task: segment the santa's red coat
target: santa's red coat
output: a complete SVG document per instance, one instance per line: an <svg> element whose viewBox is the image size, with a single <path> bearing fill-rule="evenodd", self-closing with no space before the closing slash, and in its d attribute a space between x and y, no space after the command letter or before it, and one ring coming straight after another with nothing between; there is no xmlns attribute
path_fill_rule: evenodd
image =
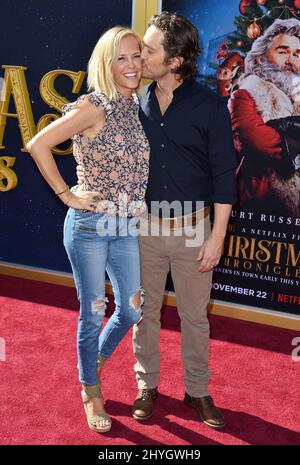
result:
<svg viewBox="0 0 300 465"><path fill-rule="evenodd" d="M277 131L266 124L263 120L261 115L258 111L254 100L248 91L243 89L239 89L232 94L228 105L231 115L235 148L242 156L251 157L250 163L253 168L253 175L249 171L247 178L247 186L244 181L240 187L241 193L241 203L245 200L254 197L258 199L263 197L267 194L269 179L267 171L267 167L273 160L281 158L281 140Z"/></svg>

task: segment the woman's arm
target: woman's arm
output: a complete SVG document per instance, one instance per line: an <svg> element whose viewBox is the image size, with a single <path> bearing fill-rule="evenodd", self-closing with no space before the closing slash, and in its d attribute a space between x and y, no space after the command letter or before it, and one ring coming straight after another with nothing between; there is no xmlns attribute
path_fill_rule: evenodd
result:
<svg viewBox="0 0 300 465"><path fill-rule="evenodd" d="M91 199L96 193L83 193L80 196L72 194L59 172L54 158L50 149L67 140L76 134L81 133L97 124L97 128L99 128L99 123L102 119L104 125L105 117L105 113L103 109L94 105L87 100L82 100L78 106L64 116L49 125L37 134L26 146L27 149L36 163L42 175L56 194L63 193L59 197L64 203L73 208L87 209L88 210L95 211L95 206L91 204Z"/></svg>

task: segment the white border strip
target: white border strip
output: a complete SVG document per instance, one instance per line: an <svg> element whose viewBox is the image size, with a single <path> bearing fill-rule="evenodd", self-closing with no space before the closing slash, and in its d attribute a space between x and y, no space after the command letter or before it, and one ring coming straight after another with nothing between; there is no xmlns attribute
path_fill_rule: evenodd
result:
<svg viewBox="0 0 300 465"><path fill-rule="evenodd" d="M222 305L223 307L232 308L236 308L238 309L245 310L258 314L266 314L274 316L285 317L296 321L300 321L300 314L299 316L295 314L287 313L275 310L276 311L273 310L262 308L252 306L248 306L240 304L232 303L227 301L223 301L215 299L210 299L210 303L218 305Z"/></svg>
<svg viewBox="0 0 300 465"><path fill-rule="evenodd" d="M6 266L12 269L26 270L35 272L46 273L54 276L65 277L73 278L73 277L72 273L69 273L56 270L37 267L30 266L26 265L18 264L10 262L0 261L0 269L2 265L3 266Z"/></svg>
<svg viewBox="0 0 300 465"><path fill-rule="evenodd" d="M134 29L135 19L135 6L136 0L132 0L132 13L131 17L132 15L131 25L131 29Z"/></svg>
<svg viewBox="0 0 300 465"><path fill-rule="evenodd" d="M279 317L285 317L295 321L300 321L300 314L299 316L295 314L287 313L279 311L262 308L251 306L242 305L242 304L233 303L226 301L219 300L211 298L209 302L211 304L219 305L225 307L230 308L234 308L248 311L254 314L259 314L263 315L266 314ZM165 291L164 296L168 296L176 298L176 293L172 291Z"/></svg>
<svg viewBox="0 0 300 465"><path fill-rule="evenodd" d="M268 309L250 306L243 305L215 299L210 299L210 304L214 304L223 306L229 308L234 308L249 311L255 314L268 315L276 317L284 317L294 321L299 322L300 320L300 316L293 314L279 311L275 311ZM10 262L0 261L0 266L6 266L12 269L26 270L41 273L46 273L55 276L67 278L73 278L72 272L70 273L49 269L18 264L12 263ZM171 291L165 291L164 297L170 296L176 298L175 292Z"/></svg>

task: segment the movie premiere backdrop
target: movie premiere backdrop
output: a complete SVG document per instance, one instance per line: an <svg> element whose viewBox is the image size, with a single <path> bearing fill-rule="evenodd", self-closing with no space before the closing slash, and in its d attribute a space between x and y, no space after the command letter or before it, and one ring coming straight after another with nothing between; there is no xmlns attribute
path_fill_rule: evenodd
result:
<svg viewBox="0 0 300 465"><path fill-rule="evenodd" d="M220 94L227 102L232 118L234 136L239 162L237 173L239 201L233 208L221 261L214 273L212 295L214 299L300 315L300 97L299 75L300 59L300 0L162 0L161 9L184 14L198 27L201 39L202 52L199 62L199 80ZM71 272L62 243L62 226L66 209L56 198L41 177L23 146L39 130L60 116L63 104L86 92L85 73L88 58L100 34L106 29L116 24L131 25L132 2L123 0L62 2L9 2L5 0L0 7L3 17L2 34L7 39L0 42L2 74L6 84L0 107L0 150L1 241L0 260L54 270ZM72 148L69 143L54 149L59 168L70 186L75 184L75 165L72 155ZM282 29L271 37L269 32L279 18ZM259 62L255 61L255 50L264 56ZM12 4L18 7L11 15ZM168 281L167 287L172 290L172 283Z"/></svg>

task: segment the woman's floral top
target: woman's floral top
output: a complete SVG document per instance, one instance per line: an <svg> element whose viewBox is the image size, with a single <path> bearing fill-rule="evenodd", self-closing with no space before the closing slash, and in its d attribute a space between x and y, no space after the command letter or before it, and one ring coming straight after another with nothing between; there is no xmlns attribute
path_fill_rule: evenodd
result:
<svg viewBox="0 0 300 465"><path fill-rule="evenodd" d="M148 178L150 149L149 144L138 116L139 108L139 102L136 94L130 97L125 97L119 93L116 100L109 101L105 94L99 91L95 91L89 94L82 95L74 102L64 105L63 110L63 115L76 108L80 102L87 99L91 103L97 107L102 107L106 113L104 126L92 139L82 134L76 134L72 137L73 143L73 151L76 162L84 168L84 190L100 192L101 201L96 205L102 210L122 216L138 216L146 210L144 199ZM71 189L76 190L77 186Z"/></svg>

